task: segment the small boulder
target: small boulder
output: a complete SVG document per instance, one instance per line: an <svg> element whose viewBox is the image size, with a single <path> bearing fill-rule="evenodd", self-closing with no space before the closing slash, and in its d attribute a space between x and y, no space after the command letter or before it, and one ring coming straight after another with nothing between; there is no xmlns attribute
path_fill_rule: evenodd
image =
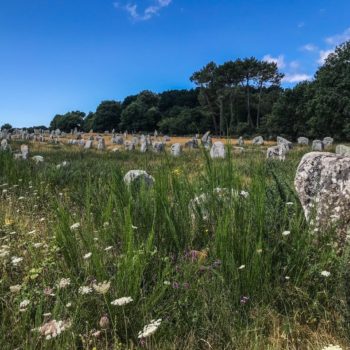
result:
<svg viewBox="0 0 350 350"><path fill-rule="evenodd" d="M349 146L341 145L337 145L336 150L336 154L350 157L350 148Z"/></svg>
<svg viewBox="0 0 350 350"><path fill-rule="evenodd" d="M177 157L181 155L182 151L182 145L180 143L176 143L171 146L171 150L170 151L172 156Z"/></svg>
<svg viewBox="0 0 350 350"><path fill-rule="evenodd" d="M148 187L150 187L154 185L155 179L145 171L141 170L130 170L124 177L124 181L127 185L131 185L132 183L136 184L140 184L143 183Z"/></svg>
<svg viewBox="0 0 350 350"><path fill-rule="evenodd" d="M298 145L304 145L302 146L307 145L305 146L309 145L309 139L305 137L300 137L297 139Z"/></svg>
<svg viewBox="0 0 350 350"><path fill-rule="evenodd" d="M256 137L252 140L252 144L255 145L259 145L259 146L264 144L264 140L262 136L258 136Z"/></svg>
<svg viewBox="0 0 350 350"><path fill-rule="evenodd" d="M314 140L312 144L312 151L323 151L324 149L324 145L322 141L320 140Z"/></svg>
<svg viewBox="0 0 350 350"><path fill-rule="evenodd" d="M210 155L212 159L221 158L225 158L226 154L226 152L225 147L223 143L219 141L218 141L214 143L210 151Z"/></svg>

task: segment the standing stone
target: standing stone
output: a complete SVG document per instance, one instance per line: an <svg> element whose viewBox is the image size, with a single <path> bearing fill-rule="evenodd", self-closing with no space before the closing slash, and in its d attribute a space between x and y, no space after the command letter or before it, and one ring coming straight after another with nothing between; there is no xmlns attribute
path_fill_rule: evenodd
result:
<svg viewBox="0 0 350 350"><path fill-rule="evenodd" d="M163 138L163 141L166 142L170 142L171 140L171 138L167 135L166 134Z"/></svg>
<svg viewBox="0 0 350 350"><path fill-rule="evenodd" d="M298 144L301 145L309 145L309 139L305 137L299 137L297 140Z"/></svg>
<svg viewBox="0 0 350 350"><path fill-rule="evenodd" d="M27 159L29 151L28 145L23 144L22 146L21 144L21 151L22 157L24 160Z"/></svg>
<svg viewBox="0 0 350 350"><path fill-rule="evenodd" d="M43 162L44 162L44 157L39 155L34 156L32 157L33 161L37 164Z"/></svg>
<svg viewBox="0 0 350 350"><path fill-rule="evenodd" d="M175 157L177 157L181 155L182 151L182 145L180 143L176 143L171 146L171 155Z"/></svg>
<svg viewBox="0 0 350 350"><path fill-rule="evenodd" d="M1 142L1 150L4 151L8 150L8 143L7 139L3 139Z"/></svg>
<svg viewBox="0 0 350 350"><path fill-rule="evenodd" d="M142 141L144 142L141 142L140 151L142 153L146 153L148 150L149 149L148 144L146 141Z"/></svg>
<svg viewBox="0 0 350 350"><path fill-rule="evenodd" d="M332 146L332 145L334 141L334 139L330 137L325 137L323 140L324 147L326 148Z"/></svg>
<svg viewBox="0 0 350 350"><path fill-rule="evenodd" d="M138 184L143 183L148 187L150 187L154 185L155 179L145 171L141 170L130 170L124 177L124 182L128 185L134 183Z"/></svg>
<svg viewBox="0 0 350 350"><path fill-rule="evenodd" d="M98 142L97 149L100 150L105 150L106 146L105 147L105 142L103 137L101 137Z"/></svg>
<svg viewBox="0 0 350 350"><path fill-rule="evenodd" d="M153 149L155 153L161 153L165 151L165 144L161 142L155 142L153 145Z"/></svg>
<svg viewBox="0 0 350 350"><path fill-rule="evenodd" d="M323 151L324 149L324 145L322 141L320 140L314 140L312 144L312 151Z"/></svg>
<svg viewBox="0 0 350 350"><path fill-rule="evenodd" d="M277 139L277 145L285 145L288 150L292 149L292 142L291 142L286 139L282 137L278 136Z"/></svg>
<svg viewBox="0 0 350 350"><path fill-rule="evenodd" d="M244 145L244 140L242 136L240 136L237 143L239 145L237 146L243 147Z"/></svg>
<svg viewBox="0 0 350 350"><path fill-rule="evenodd" d="M350 222L350 157L338 155L332 153L312 152L304 155L297 169L295 180L295 187L303 207L306 219L311 221L314 226L324 229L330 228L334 222L336 222L337 232L343 240L348 232L349 234Z"/></svg>
<svg viewBox="0 0 350 350"><path fill-rule="evenodd" d="M92 147L93 141L91 140L87 140L84 146L84 149L91 149Z"/></svg>
<svg viewBox="0 0 350 350"><path fill-rule="evenodd" d="M275 146L267 148L267 154L266 158L269 159L277 159L284 162L286 154L288 150L288 146L284 144L282 144L280 145Z"/></svg>
<svg viewBox="0 0 350 350"><path fill-rule="evenodd" d="M349 146L341 145L337 145L336 150L336 154L350 157L350 148Z"/></svg>
<svg viewBox="0 0 350 350"><path fill-rule="evenodd" d="M258 136L256 137L252 140L252 144L255 145L262 145L264 144L264 140L262 136Z"/></svg>
<svg viewBox="0 0 350 350"><path fill-rule="evenodd" d="M125 141L124 146L125 150L130 151L134 151L135 149L135 144L129 141Z"/></svg>
<svg viewBox="0 0 350 350"><path fill-rule="evenodd" d="M223 143L219 141L218 141L214 143L210 151L210 155L212 159L219 158L225 158L226 154L226 152L225 147Z"/></svg>
<svg viewBox="0 0 350 350"><path fill-rule="evenodd" d="M193 140L190 140L185 143L185 147L188 148L192 149L199 148L198 141L199 140L195 137L193 138L191 139Z"/></svg>

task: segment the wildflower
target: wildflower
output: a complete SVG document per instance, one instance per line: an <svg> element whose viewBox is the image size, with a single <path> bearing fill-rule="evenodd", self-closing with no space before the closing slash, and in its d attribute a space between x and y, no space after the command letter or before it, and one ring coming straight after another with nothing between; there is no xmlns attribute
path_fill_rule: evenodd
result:
<svg viewBox="0 0 350 350"><path fill-rule="evenodd" d="M83 256L84 261L85 260L87 260L91 258L92 254L91 252L88 253Z"/></svg>
<svg viewBox="0 0 350 350"><path fill-rule="evenodd" d="M290 277L289 276L285 276L285 280L288 280L286 281L290 280Z"/></svg>
<svg viewBox="0 0 350 350"><path fill-rule="evenodd" d="M56 337L71 326L69 321L59 321L53 320L43 324L42 326L38 328L38 330L43 337L44 335L47 340L48 340Z"/></svg>
<svg viewBox="0 0 350 350"><path fill-rule="evenodd" d="M11 293L17 293L21 290L22 286L20 285L13 285L15 286L10 286L10 289Z"/></svg>
<svg viewBox="0 0 350 350"><path fill-rule="evenodd" d="M157 320L152 320L151 323L145 326L144 326L143 330L138 333L138 337L139 339L146 338L152 335L156 332L160 325L162 321L163 320L159 319Z"/></svg>
<svg viewBox="0 0 350 350"><path fill-rule="evenodd" d="M339 346L337 345L333 345L331 343L330 345L323 347L322 350L341 350L343 349Z"/></svg>
<svg viewBox="0 0 350 350"><path fill-rule="evenodd" d="M48 312L50 313L44 313L43 316L46 317L51 317L52 315L52 313Z"/></svg>
<svg viewBox="0 0 350 350"><path fill-rule="evenodd" d="M44 290L44 295L49 296L55 296L55 294L53 292L53 288L49 287L46 287Z"/></svg>
<svg viewBox="0 0 350 350"><path fill-rule="evenodd" d="M109 327L109 318L105 315L106 316L102 316L99 322L100 327L103 329L108 329Z"/></svg>
<svg viewBox="0 0 350 350"><path fill-rule="evenodd" d="M70 278L63 278L59 281L58 286L58 288L61 289L63 289L70 285Z"/></svg>
<svg viewBox="0 0 350 350"><path fill-rule="evenodd" d="M42 218L41 217L39 221L41 222L44 222L45 220L45 218L43 217Z"/></svg>
<svg viewBox="0 0 350 350"><path fill-rule="evenodd" d="M250 298L246 296L242 296L240 300L240 303L243 305L247 304Z"/></svg>
<svg viewBox="0 0 350 350"><path fill-rule="evenodd" d="M31 230L33 231L28 232L28 235L31 235L36 233L36 230Z"/></svg>
<svg viewBox="0 0 350 350"><path fill-rule="evenodd" d="M285 231L283 232L282 233L283 236L288 236L290 233L290 231Z"/></svg>
<svg viewBox="0 0 350 350"><path fill-rule="evenodd" d="M109 246L105 248L104 251L106 251L106 252L111 250L112 248L113 250L113 246Z"/></svg>
<svg viewBox="0 0 350 350"><path fill-rule="evenodd" d="M27 307L30 303L31 302L27 299L26 299L22 301L19 306L20 307L20 311L25 311Z"/></svg>
<svg viewBox="0 0 350 350"><path fill-rule="evenodd" d="M240 197L241 195L244 199L245 198L249 197L249 193L245 191L241 191L240 193Z"/></svg>
<svg viewBox="0 0 350 350"><path fill-rule="evenodd" d="M39 248L44 244L42 243L34 243L33 246L35 248Z"/></svg>
<svg viewBox="0 0 350 350"><path fill-rule="evenodd" d="M241 265L241 266L237 269L242 270L245 268L245 265Z"/></svg>
<svg viewBox="0 0 350 350"><path fill-rule="evenodd" d="M164 281L163 284L166 285L171 285L171 282L169 281Z"/></svg>
<svg viewBox="0 0 350 350"><path fill-rule="evenodd" d="M26 198L22 196L21 195L18 199L18 200L22 200Z"/></svg>
<svg viewBox="0 0 350 350"><path fill-rule="evenodd" d="M256 253L257 252L259 254L261 254L263 250L261 249L257 249Z"/></svg>
<svg viewBox="0 0 350 350"><path fill-rule="evenodd" d="M213 268L216 268L221 266L222 265L222 261L220 260L215 260L212 265Z"/></svg>
<svg viewBox="0 0 350 350"><path fill-rule="evenodd" d="M72 303L70 302L66 304L66 308L70 308L72 305Z"/></svg>
<svg viewBox="0 0 350 350"><path fill-rule="evenodd" d="M87 286L80 286L78 290L79 294L83 295L90 294L92 292L92 288Z"/></svg>
<svg viewBox="0 0 350 350"><path fill-rule="evenodd" d="M72 230L75 230L79 228L80 227L80 223L74 223L74 224L70 226L71 231Z"/></svg>
<svg viewBox="0 0 350 350"><path fill-rule="evenodd" d="M178 289L179 287L179 283L177 282L173 282L172 286L174 290L175 289Z"/></svg>
<svg viewBox="0 0 350 350"><path fill-rule="evenodd" d="M138 229L138 227L133 225L132 224L132 229L136 229L134 230Z"/></svg>
<svg viewBox="0 0 350 350"><path fill-rule="evenodd" d="M110 282L108 282L104 281L103 283L93 284L93 287L96 292L100 294L106 294L110 288Z"/></svg>
<svg viewBox="0 0 350 350"><path fill-rule="evenodd" d="M3 248L1 248L0 251L0 258L3 258L9 255L10 254L8 250Z"/></svg>
<svg viewBox="0 0 350 350"><path fill-rule="evenodd" d="M92 333L92 336L96 338L98 338L100 336L101 332L102 331L96 331Z"/></svg>
<svg viewBox="0 0 350 350"><path fill-rule="evenodd" d="M18 257L15 256L11 257L11 262L13 266L17 266L23 259L22 257Z"/></svg>
<svg viewBox="0 0 350 350"><path fill-rule="evenodd" d="M109 222L104 222L103 225L103 227L108 227L109 226Z"/></svg>
<svg viewBox="0 0 350 350"><path fill-rule="evenodd" d="M325 270L321 272L321 276L326 277L328 277L332 274L328 271Z"/></svg>
<svg viewBox="0 0 350 350"><path fill-rule="evenodd" d="M121 306L126 305L132 302L134 300L130 297L124 297L117 299L111 302L112 305L117 306Z"/></svg>
<svg viewBox="0 0 350 350"><path fill-rule="evenodd" d="M288 202L287 201L286 206L291 206L295 204L292 202Z"/></svg>

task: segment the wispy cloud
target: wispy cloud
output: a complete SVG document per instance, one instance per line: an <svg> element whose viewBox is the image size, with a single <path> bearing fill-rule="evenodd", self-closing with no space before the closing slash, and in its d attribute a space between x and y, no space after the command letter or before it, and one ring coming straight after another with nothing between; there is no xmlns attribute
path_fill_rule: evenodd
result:
<svg viewBox="0 0 350 350"><path fill-rule="evenodd" d="M303 74L297 73L295 74L286 74L282 81L286 83L298 83L304 81L311 80L312 78L312 76L307 74Z"/></svg>
<svg viewBox="0 0 350 350"><path fill-rule="evenodd" d="M319 58L317 62L318 63L321 65L325 62L326 58L332 53L334 52L334 49L331 49L327 50L320 50L319 54Z"/></svg>
<svg viewBox="0 0 350 350"><path fill-rule="evenodd" d="M149 20L155 16L159 14L160 11L164 8L168 6L172 3L172 0L154 0L152 5L149 6L140 11L139 8L138 4L134 3L127 3L126 5L119 2L114 2L114 7L118 9L121 9L127 12L131 18L135 21L145 21Z"/></svg>
<svg viewBox="0 0 350 350"><path fill-rule="evenodd" d="M307 44L301 47L300 49L303 51L314 52L318 50L318 47L315 45L310 43L308 44Z"/></svg>
<svg viewBox="0 0 350 350"><path fill-rule="evenodd" d="M303 28L305 26L305 22L299 22L297 26L299 28Z"/></svg>
<svg viewBox="0 0 350 350"><path fill-rule="evenodd" d="M325 40L327 44L335 46L340 44L346 41L350 40L350 28L348 28L342 33L327 37Z"/></svg>
<svg viewBox="0 0 350 350"><path fill-rule="evenodd" d="M276 63L279 69L281 69L285 67L286 65L284 60L284 56L282 55L277 56L279 57L274 57L269 54L267 56L266 54L263 58L264 61L272 63Z"/></svg>

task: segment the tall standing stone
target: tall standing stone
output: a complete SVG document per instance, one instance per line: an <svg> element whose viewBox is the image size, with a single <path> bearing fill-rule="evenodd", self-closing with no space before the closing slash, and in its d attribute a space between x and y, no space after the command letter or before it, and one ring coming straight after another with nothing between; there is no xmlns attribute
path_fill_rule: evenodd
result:
<svg viewBox="0 0 350 350"><path fill-rule="evenodd" d="M177 157L181 155L182 151L182 145L180 143L176 143L171 146L171 155L175 157Z"/></svg>
<svg viewBox="0 0 350 350"><path fill-rule="evenodd" d="M212 159L219 158L225 158L226 154L226 152L225 147L223 143L219 141L218 141L213 144L211 149L210 151L210 155Z"/></svg>
<svg viewBox="0 0 350 350"><path fill-rule="evenodd" d="M324 145L322 141L320 140L314 140L312 144L312 151L323 151L324 149Z"/></svg>

